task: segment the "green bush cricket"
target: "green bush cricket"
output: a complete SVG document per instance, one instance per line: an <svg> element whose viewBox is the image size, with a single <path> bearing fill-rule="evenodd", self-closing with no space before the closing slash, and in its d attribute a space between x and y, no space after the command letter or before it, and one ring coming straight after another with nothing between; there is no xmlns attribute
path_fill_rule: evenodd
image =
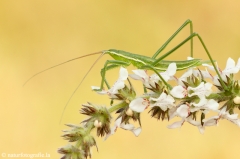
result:
<svg viewBox="0 0 240 159"><path fill-rule="evenodd" d="M155 72L169 89L171 89L171 86L167 84L167 83L161 76L158 72L167 70L169 64L173 62L177 64L177 70L182 70L201 65L205 62L199 59L195 59L182 61L165 61L164 59L175 51L187 42L190 41L191 53L191 57L193 57L193 38L197 36L209 58L219 78L221 84L226 91L228 89L223 81L215 64L207 48L199 34L193 32L193 25L191 20L186 20L178 30L160 47L152 57L149 57L120 50L112 49L97 52L81 56L64 62L53 66L46 69L35 74L28 79L24 84L25 85L34 77L46 71L74 60L80 59L85 57L94 55L101 54L98 58L92 65L88 71L84 76L77 87L75 89L68 100L65 106L62 114L61 119L65 110L71 99L93 67L102 56L106 54L110 55L114 60L107 60L104 65L104 66L101 70L101 77L102 77L101 81L100 90L102 90L105 83L108 88L110 88L108 83L105 77L108 70L121 66L127 67L132 64L139 69L151 70ZM160 57L158 57L159 55L181 30L189 24L190 26L190 35L184 40L172 49Z"/></svg>

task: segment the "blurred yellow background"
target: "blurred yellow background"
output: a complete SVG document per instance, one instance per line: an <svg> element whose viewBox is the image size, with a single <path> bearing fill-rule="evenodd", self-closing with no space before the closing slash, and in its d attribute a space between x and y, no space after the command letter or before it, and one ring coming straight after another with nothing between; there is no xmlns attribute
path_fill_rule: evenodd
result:
<svg viewBox="0 0 240 159"><path fill-rule="evenodd" d="M44 0L0 0L0 124L1 128L0 139L0 154L5 153L48 153L53 158L58 158L62 156L56 152L58 148L68 143L61 138L62 130L67 129L64 123L78 123L87 117L78 114L82 103L90 102L106 105L110 104L108 98L104 96L99 96L92 92L90 86L100 84L100 71L105 61L111 57L102 58L88 76L67 107L61 124L58 123L64 106L79 82L97 57L93 56L64 65L44 73L32 79L25 87L21 86L29 77L41 70L69 59L93 52L113 48L150 56L188 19L193 20L194 30L200 34L213 57L218 63L221 68L225 68L227 58L231 57L236 61L240 54L240 1L214 0L189 1L185 0L177 1L165 1L161 0L143 1L136 0L130 1L113 1L109 0L101 1L73 0L69 1L61 0L54 1ZM143 131L137 139L131 132L120 130L106 141L98 137L97 141L99 152L93 147L93 159L100 159L110 158L119 159L138 159L155 158L178 159L210 159L214 158L223 159L240 159L240 128L227 121L221 121L219 126L207 128L204 135L200 134L196 127L186 124L180 129L169 130L165 127L170 123L153 120L145 112L142 116ZM174 54L167 59L184 60L189 54L189 43L180 49ZM208 59L197 38L194 42L195 58ZM170 49L189 35L189 30L187 26L174 40L165 51ZM108 78L114 81L118 74L118 69L112 71Z"/></svg>

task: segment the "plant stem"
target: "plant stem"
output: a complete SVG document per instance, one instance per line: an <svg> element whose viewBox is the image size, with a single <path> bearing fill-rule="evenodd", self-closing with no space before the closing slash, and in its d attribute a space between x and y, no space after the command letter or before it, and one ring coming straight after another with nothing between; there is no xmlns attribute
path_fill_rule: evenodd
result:
<svg viewBox="0 0 240 159"><path fill-rule="evenodd" d="M127 106L128 104L124 101L120 103L110 107L111 108L108 108L109 113L111 113L121 108L123 108Z"/></svg>

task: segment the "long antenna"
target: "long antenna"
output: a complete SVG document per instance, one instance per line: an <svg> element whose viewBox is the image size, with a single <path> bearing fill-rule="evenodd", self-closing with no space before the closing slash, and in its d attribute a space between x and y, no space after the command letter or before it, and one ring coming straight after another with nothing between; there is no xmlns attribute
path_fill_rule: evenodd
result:
<svg viewBox="0 0 240 159"><path fill-rule="evenodd" d="M71 100L73 96L76 92L84 80L87 76L94 66L103 55L104 55L105 51L100 52L102 53L97 59L91 66L80 82L71 95L68 100L64 107L63 111L62 112L59 124L61 124L62 119L66 108Z"/></svg>
<svg viewBox="0 0 240 159"><path fill-rule="evenodd" d="M101 51L97 52L89 54L74 58L64 62L58 64L43 70L31 76L23 85L24 86L33 78L38 75L44 72L54 68L56 67L72 61L83 58L89 56L96 55L97 54L104 53L104 51Z"/></svg>

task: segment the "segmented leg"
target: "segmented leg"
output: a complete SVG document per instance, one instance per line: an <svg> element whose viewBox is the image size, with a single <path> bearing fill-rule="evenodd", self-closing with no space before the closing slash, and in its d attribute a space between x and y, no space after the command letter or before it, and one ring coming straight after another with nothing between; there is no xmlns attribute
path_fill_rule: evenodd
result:
<svg viewBox="0 0 240 159"><path fill-rule="evenodd" d="M106 81L105 75L106 77L106 71L120 66L129 66L130 64L131 63L122 61L114 60L107 60L104 65L104 66L101 71L102 80L101 83L100 89L102 90L104 83L105 79Z"/></svg>
<svg viewBox="0 0 240 159"><path fill-rule="evenodd" d="M156 61L152 63L152 67L156 65L156 64L160 62L175 51L180 47L190 40L194 38L194 37L198 37L199 40L208 56L218 76L221 84L224 89L227 90L228 90L228 89L224 82L223 81L222 77L221 77L217 68L207 48L199 34L195 33L192 34L179 44L171 50L170 51L166 53L162 56L160 58L156 59Z"/></svg>
<svg viewBox="0 0 240 159"><path fill-rule="evenodd" d="M157 51L152 57L154 60L165 48L174 38L183 28L189 24L190 26L190 35L193 34L193 25L191 20L186 20L180 28L166 41ZM193 57L193 39L191 39L191 45L190 43L191 49L191 51L190 56Z"/></svg>

